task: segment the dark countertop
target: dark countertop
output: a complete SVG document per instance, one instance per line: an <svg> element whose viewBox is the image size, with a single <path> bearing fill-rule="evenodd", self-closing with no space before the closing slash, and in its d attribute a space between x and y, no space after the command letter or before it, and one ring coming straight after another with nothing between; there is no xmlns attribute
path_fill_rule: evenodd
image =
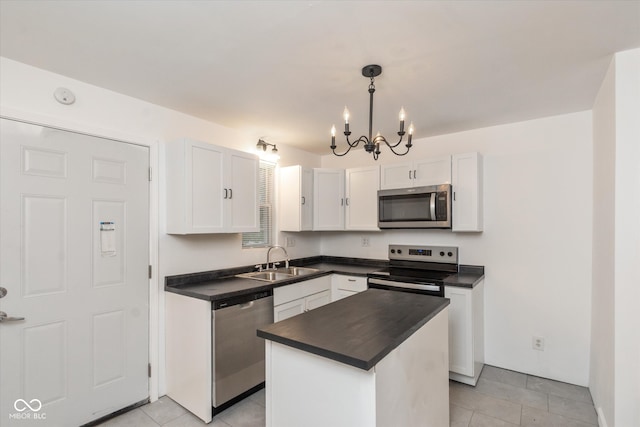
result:
<svg viewBox="0 0 640 427"><path fill-rule="evenodd" d="M480 281L484 279L484 267L480 266L476 266L460 265L458 274L453 274L444 279L443 282L445 286L451 286L471 288L475 287Z"/></svg>
<svg viewBox="0 0 640 427"><path fill-rule="evenodd" d="M268 282L252 279L235 277L236 274L244 273L255 270L252 266L248 266L197 273L169 276L165 278L165 291L205 300L214 301L261 291L268 290L331 274L340 274L365 277L370 273L387 267L388 262L384 260L321 256L292 260L290 264L294 266L302 266L319 269L317 273L308 274L274 282ZM484 268L473 266L460 266L460 272L447 277L444 281L444 285L471 288L484 279Z"/></svg>
<svg viewBox="0 0 640 427"><path fill-rule="evenodd" d="M258 329L257 335L266 339L343 363L365 370L369 370L448 305L450 301L446 298L377 289L371 289L282 321Z"/></svg>

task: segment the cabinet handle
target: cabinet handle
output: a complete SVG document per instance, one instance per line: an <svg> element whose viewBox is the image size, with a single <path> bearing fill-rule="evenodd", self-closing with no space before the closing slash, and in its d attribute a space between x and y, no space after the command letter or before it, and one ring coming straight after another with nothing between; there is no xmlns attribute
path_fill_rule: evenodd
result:
<svg viewBox="0 0 640 427"><path fill-rule="evenodd" d="M345 199L341 198L341 206L344 206L344 200Z"/></svg>
<svg viewBox="0 0 640 427"><path fill-rule="evenodd" d="M417 170L412 171L414 172L413 175L413 179L417 179Z"/></svg>
<svg viewBox="0 0 640 427"><path fill-rule="evenodd" d="M232 189L229 189L229 199L232 199L233 195Z"/></svg>
<svg viewBox="0 0 640 427"><path fill-rule="evenodd" d="M456 192L453 192L453 200L456 201Z"/></svg>
<svg viewBox="0 0 640 427"><path fill-rule="evenodd" d="M356 279L346 279L350 282L356 282Z"/></svg>
<svg viewBox="0 0 640 427"><path fill-rule="evenodd" d="M346 206L349 206L349 198L346 198Z"/></svg>
<svg viewBox="0 0 640 427"><path fill-rule="evenodd" d="M300 204L305 205L306 201L305 196L302 196L302 203Z"/></svg>
<svg viewBox="0 0 640 427"><path fill-rule="evenodd" d="M413 171L409 170L409 180L413 179L411 177L412 172Z"/></svg>
<svg viewBox="0 0 640 427"><path fill-rule="evenodd" d="M228 199L228 191L225 187L224 192L224 199Z"/></svg>

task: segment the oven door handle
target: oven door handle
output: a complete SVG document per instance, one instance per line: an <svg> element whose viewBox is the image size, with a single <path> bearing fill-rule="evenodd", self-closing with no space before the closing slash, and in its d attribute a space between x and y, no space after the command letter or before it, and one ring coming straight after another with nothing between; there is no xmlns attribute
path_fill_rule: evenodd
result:
<svg viewBox="0 0 640 427"><path fill-rule="evenodd" d="M430 195L430 215L431 221L436 221L436 201L437 193L433 191Z"/></svg>
<svg viewBox="0 0 640 427"><path fill-rule="evenodd" d="M394 287L402 288L419 290L432 291L439 292L441 289L440 285L432 284L434 283L424 284L419 284L400 282L393 281L373 278L369 278L368 281L371 284L376 284L389 286Z"/></svg>

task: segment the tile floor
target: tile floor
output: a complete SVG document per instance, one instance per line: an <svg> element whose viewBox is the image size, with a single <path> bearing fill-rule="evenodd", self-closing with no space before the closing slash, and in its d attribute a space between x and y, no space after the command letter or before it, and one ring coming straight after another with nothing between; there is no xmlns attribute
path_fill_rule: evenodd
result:
<svg viewBox="0 0 640 427"><path fill-rule="evenodd" d="M485 366L477 386L473 387L450 381L450 427L489 427L516 426L570 427L590 427L597 426L597 417L588 388L586 388L532 376L489 366ZM100 424L105 427L183 427L204 426L204 423L167 397L163 397L156 402L143 406ZM261 427L265 425L265 400L264 389L214 417L211 427Z"/></svg>

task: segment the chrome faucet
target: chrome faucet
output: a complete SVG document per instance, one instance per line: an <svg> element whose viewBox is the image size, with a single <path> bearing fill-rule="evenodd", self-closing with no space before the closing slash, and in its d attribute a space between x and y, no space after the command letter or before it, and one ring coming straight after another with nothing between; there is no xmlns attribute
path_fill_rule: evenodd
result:
<svg viewBox="0 0 640 427"><path fill-rule="evenodd" d="M275 246L270 246L267 252L267 260L266 267L267 271L269 269L270 257L271 250L277 248L281 248L284 253L286 257L285 262L285 267L288 268L289 266L289 260L290 260L287 252L285 248L281 246L277 245L273 245ZM273 265L273 269L276 269L276 264L274 261Z"/></svg>

